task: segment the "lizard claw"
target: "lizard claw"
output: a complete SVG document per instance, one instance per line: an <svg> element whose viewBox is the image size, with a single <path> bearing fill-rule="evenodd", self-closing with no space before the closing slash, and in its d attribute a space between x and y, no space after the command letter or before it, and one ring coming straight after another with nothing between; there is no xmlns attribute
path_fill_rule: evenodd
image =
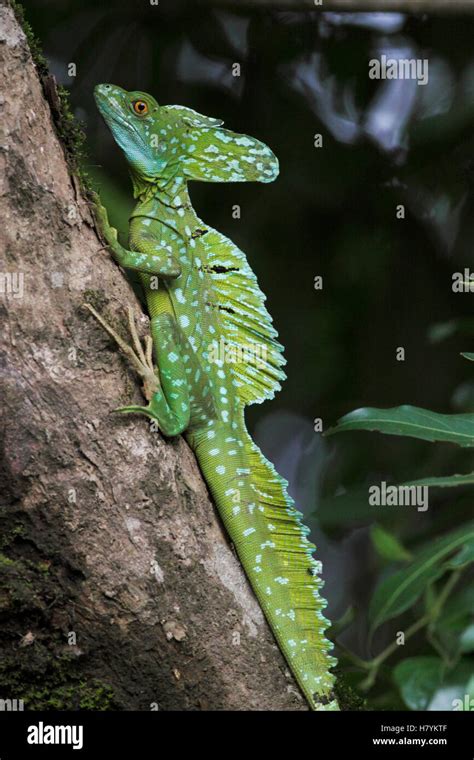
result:
<svg viewBox="0 0 474 760"><path fill-rule="evenodd" d="M143 379L143 391L147 400L152 399L154 394L158 391L160 386L159 379L153 365L152 352L152 342L150 336L146 336L145 341L145 350L143 349L137 332L133 310L129 305L128 310L128 316L129 328L132 339L132 347L127 343L121 337L103 318L89 303L83 304L94 316L104 329L117 344L128 359L137 373Z"/></svg>
<svg viewBox="0 0 474 760"><path fill-rule="evenodd" d="M145 407L145 406L134 405L122 407L117 408L113 410L114 413L137 414L142 414L148 417L154 421L159 427L159 418L152 412L151 405Z"/></svg>
<svg viewBox="0 0 474 760"><path fill-rule="evenodd" d="M156 391L151 397L150 403L146 406L133 405L124 407L120 407L114 410L115 412L126 413L133 413L142 414L153 420L160 432L167 437L173 437L182 433L187 428L188 420L181 419L176 415L170 412L164 396L161 391Z"/></svg>
<svg viewBox="0 0 474 760"><path fill-rule="evenodd" d="M157 391L152 394L149 402L147 406L133 405L121 407L114 410L114 412L127 413L134 413L143 414L152 419L160 425L159 407L160 401L163 402L163 394L159 391Z"/></svg>

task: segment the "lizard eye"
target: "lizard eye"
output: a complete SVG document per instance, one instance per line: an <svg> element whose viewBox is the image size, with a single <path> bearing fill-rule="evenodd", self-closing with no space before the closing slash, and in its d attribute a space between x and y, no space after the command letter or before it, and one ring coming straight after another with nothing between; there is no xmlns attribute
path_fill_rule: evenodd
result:
<svg viewBox="0 0 474 760"><path fill-rule="evenodd" d="M139 115L146 115L148 112L148 106L146 102L142 100L135 100L137 101L133 101L132 106L135 113Z"/></svg>

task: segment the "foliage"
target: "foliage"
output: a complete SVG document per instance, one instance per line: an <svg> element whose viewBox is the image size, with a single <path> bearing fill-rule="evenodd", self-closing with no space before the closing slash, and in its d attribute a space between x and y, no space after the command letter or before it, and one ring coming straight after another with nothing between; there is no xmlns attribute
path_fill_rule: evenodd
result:
<svg viewBox="0 0 474 760"><path fill-rule="evenodd" d="M392 673L392 685L397 688L406 707L412 710L426 710L432 705L445 709L452 709L456 699L468 704L473 684L474 658L467 656L474 653L474 595L468 583L474 561L474 522L470 521L447 534L430 540L408 552L397 537L384 528L374 525L371 534L374 545L386 565L370 601L368 616L370 639L379 627L395 618L399 619L399 628L392 632L393 641L373 659L365 661L346 651L345 656L366 676L357 683L362 692L372 689L386 661L414 635L423 632L428 653L400 659ZM376 430L385 434L416 437L432 442L449 442L464 447L474 446L474 414L441 414L404 405L390 409L361 408L342 417L328 434L357 430ZM403 486L450 487L473 485L474 473L463 475L425 478L408 482ZM406 627L406 615L408 611L414 620Z"/></svg>

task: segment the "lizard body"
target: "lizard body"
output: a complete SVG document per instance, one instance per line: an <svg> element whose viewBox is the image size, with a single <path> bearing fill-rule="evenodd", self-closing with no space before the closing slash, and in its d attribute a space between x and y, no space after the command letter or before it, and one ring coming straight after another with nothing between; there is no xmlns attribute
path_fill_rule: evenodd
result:
<svg viewBox="0 0 474 760"><path fill-rule="evenodd" d="M151 363L151 347L146 357L137 345L134 363L144 379L149 405L126 407L120 411L144 413L156 422L165 436L184 434L194 453L236 551L281 649L312 709L338 709L330 670L335 662L324 634L328 623L322 612L326 603L321 597L320 563L314 560L306 529L286 490L286 484L256 446L246 430L243 407L272 397L284 378L282 349L264 303L265 299L243 253L230 240L198 219L188 195L187 181L271 181L278 175L278 162L270 149L258 140L223 129L220 122L179 106L161 106L147 93L126 91L112 85L98 85L94 91L98 108L128 160L137 204L129 221L129 251L121 246L102 206L97 209L100 228L118 264L139 273L149 313L156 367Z"/></svg>

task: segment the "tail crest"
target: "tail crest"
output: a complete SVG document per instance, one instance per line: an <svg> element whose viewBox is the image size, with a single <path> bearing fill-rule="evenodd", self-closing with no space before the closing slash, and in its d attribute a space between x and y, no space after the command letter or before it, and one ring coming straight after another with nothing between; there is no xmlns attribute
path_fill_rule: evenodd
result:
<svg viewBox="0 0 474 760"><path fill-rule="evenodd" d="M271 530L271 537L278 560L280 586L287 578L290 592L272 612L281 631L277 627L277 638L291 667L293 658L298 666L293 670L300 686L314 709L338 709L332 692L335 678L329 671L338 663L329 653L332 645L324 635L330 624L322 613L328 602L319 594L325 583L319 576L322 570L322 563L314 559L313 554L316 548L308 539L309 529L301 522L302 514L295 507L292 499L287 492L288 483L279 474L248 435L247 442L250 452L250 463L252 487L257 496L259 506ZM299 640L287 636L285 617L292 622L298 632ZM285 611L283 605L290 605Z"/></svg>
<svg viewBox="0 0 474 760"><path fill-rule="evenodd" d="M312 556L315 547L308 539L309 529L302 524L300 515L287 491L287 484L254 443L245 428L242 412L242 423L230 433L228 426L212 430L213 436L209 439L205 431L192 441L201 468L217 505L220 514L249 580L282 651L301 689L313 710L337 710L338 706L333 691L335 677L331 672L337 660L329 654L332 645L324 635L329 623L322 613L327 603L319 594L324 584L319 576L322 566ZM218 450L222 465L218 466L223 476L217 478L214 454ZM237 453L236 442L242 445Z"/></svg>

